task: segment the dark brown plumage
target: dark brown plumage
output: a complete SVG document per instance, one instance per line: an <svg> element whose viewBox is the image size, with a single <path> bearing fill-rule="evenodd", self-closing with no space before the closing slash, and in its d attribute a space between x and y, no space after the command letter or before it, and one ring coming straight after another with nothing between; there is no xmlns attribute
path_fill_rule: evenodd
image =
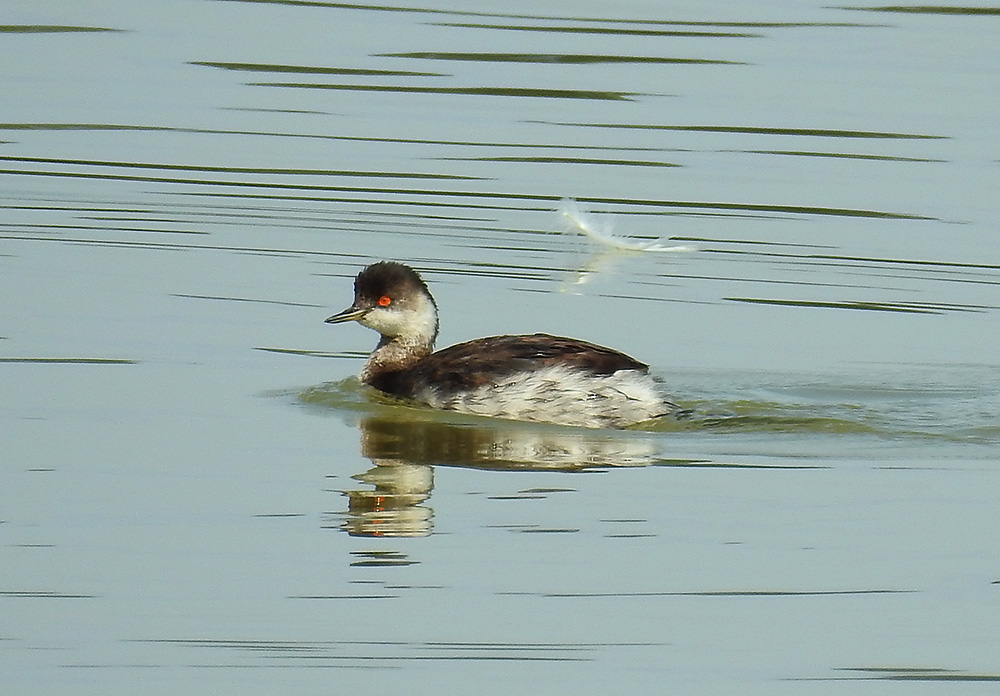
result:
<svg viewBox="0 0 1000 696"><path fill-rule="evenodd" d="M537 333L530 335L506 335L478 339L454 345L436 352L411 367L378 375L370 384L383 391L396 394L412 395L419 383L433 384L444 391L470 390L495 383L512 374L557 365L598 375L610 375L620 370L632 370L644 373L648 372L648 366L620 352L580 340Z"/></svg>

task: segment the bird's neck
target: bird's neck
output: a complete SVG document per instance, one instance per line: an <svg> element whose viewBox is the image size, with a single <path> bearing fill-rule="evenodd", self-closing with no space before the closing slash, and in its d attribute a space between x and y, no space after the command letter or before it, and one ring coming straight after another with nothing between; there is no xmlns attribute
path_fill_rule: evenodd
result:
<svg viewBox="0 0 1000 696"><path fill-rule="evenodd" d="M360 377L363 382L371 384L387 374L398 372L413 366L431 354L433 345L432 340L425 337L420 337L408 340L397 338L390 338L383 336L377 347L368 359L362 370Z"/></svg>

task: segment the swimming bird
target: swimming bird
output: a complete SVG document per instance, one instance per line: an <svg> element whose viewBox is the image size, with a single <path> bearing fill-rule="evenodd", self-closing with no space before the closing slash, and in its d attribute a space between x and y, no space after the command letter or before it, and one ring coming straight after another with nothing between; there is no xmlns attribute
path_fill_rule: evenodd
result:
<svg viewBox="0 0 1000 696"><path fill-rule="evenodd" d="M401 263L382 261L365 267L354 280L354 304L324 321L333 324L355 321L378 332L381 338L360 372L360 381L385 393L415 401L435 408L499 418L599 428L620 428L669 413L678 408L661 396L646 364L615 350L580 340L544 334L497 336L471 340L432 353L439 326L437 306L426 284L415 270Z"/></svg>

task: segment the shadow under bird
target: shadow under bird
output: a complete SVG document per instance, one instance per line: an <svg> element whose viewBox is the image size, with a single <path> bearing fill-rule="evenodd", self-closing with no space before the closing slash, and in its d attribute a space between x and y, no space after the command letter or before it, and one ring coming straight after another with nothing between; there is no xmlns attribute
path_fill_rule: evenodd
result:
<svg viewBox="0 0 1000 696"><path fill-rule="evenodd" d="M497 336L473 340L433 352L439 324L437 306L426 285L416 271L400 263L382 261L364 268L355 279L353 305L326 319L326 323L357 322L380 333L381 338L359 374L361 381L387 394L410 399L435 408L499 418L597 428L620 428L674 412L678 407L663 398L646 365L618 351L575 339L542 334Z"/></svg>

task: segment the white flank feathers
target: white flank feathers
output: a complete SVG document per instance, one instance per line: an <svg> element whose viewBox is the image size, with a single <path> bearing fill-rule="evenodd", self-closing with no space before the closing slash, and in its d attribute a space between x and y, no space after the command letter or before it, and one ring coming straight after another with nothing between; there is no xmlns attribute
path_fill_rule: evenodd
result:
<svg viewBox="0 0 1000 696"><path fill-rule="evenodd" d="M563 365L555 365L524 372L513 373L495 383L466 392L443 393L430 385L418 388L414 396L417 400L437 408L485 416L536 422L548 422L592 428L619 428L669 413L674 407L665 401L650 375L632 370L621 370L611 375L598 376Z"/></svg>

